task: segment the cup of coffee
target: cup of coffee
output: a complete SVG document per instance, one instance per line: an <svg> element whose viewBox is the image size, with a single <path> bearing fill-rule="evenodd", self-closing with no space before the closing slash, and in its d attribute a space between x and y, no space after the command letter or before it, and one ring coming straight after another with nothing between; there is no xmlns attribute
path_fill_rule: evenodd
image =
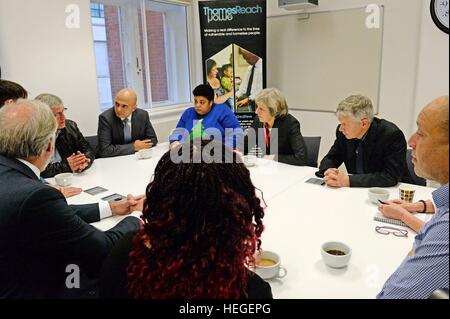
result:
<svg viewBox="0 0 450 319"><path fill-rule="evenodd" d="M136 156L137 156L138 159L148 159L152 157L153 153L153 149L143 149L138 151Z"/></svg>
<svg viewBox="0 0 450 319"><path fill-rule="evenodd" d="M287 272L286 268L281 266L280 259L279 255L273 252L269 251L260 251L255 257L255 266L254 268L256 273L263 279L282 278L286 276Z"/></svg>
<svg viewBox="0 0 450 319"><path fill-rule="evenodd" d="M389 191L386 190L382 188L370 188L368 191L369 200L373 203L375 204L379 204L379 201L386 201L388 200L390 195Z"/></svg>
<svg viewBox="0 0 450 319"><path fill-rule="evenodd" d="M244 155L246 156L242 156L243 163L248 167L252 167L256 165L257 161L257 156L253 155Z"/></svg>
<svg viewBox="0 0 450 319"><path fill-rule="evenodd" d="M70 185L71 185L72 181L73 175L72 173L63 173L55 176L55 180L56 184L62 187L66 187Z"/></svg>
<svg viewBox="0 0 450 319"><path fill-rule="evenodd" d="M332 268L342 268L347 266L349 262L352 253L351 248L347 245L343 243L339 242L327 242L322 245L321 250L322 257L326 265Z"/></svg>
<svg viewBox="0 0 450 319"><path fill-rule="evenodd" d="M409 184L401 184L399 188L399 195L400 199L406 202L411 203L412 203L414 198L415 192L415 187Z"/></svg>

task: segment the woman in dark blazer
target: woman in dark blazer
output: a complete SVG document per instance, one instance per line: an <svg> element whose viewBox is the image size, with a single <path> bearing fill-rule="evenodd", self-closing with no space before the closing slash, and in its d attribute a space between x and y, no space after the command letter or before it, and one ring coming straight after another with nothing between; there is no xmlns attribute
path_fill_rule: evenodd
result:
<svg viewBox="0 0 450 319"><path fill-rule="evenodd" d="M307 152L304 140L301 133L299 121L295 117L288 113L288 106L285 98L278 89L271 88L262 90L256 97L255 101L257 105L255 118L252 127L248 129L245 138L245 154L254 154L292 165L303 166L307 164Z"/></svg>

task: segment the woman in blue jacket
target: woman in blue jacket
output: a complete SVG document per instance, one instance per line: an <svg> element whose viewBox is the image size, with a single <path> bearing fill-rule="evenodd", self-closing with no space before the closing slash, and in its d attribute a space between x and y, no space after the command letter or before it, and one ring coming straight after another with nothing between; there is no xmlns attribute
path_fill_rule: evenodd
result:
<svg viewBox="0 0 450 319"><path fill-rule="evenodd" d="M170 147L172 148L185 141L189 138L192 139L218 139L227 146L234 149L238 148L243 142L243 132L239 123L234 113L225 104L214 104L215 93L211 86L206 84L197 86L193 91L194 99L194 107L189 108L184 112L175 129L170 136Z"/></svg>

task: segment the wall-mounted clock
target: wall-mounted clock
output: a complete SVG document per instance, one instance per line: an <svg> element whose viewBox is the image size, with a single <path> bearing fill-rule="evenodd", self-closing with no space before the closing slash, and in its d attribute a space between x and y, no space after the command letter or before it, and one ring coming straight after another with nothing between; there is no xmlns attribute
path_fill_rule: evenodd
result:
<svg viewBox="0 0 450 319"><path fill-rule="evenodd" d="M444 32L449 33L449 0L431 0L430 7L431 15L434 22L437 26L438 28Z"/></svg>

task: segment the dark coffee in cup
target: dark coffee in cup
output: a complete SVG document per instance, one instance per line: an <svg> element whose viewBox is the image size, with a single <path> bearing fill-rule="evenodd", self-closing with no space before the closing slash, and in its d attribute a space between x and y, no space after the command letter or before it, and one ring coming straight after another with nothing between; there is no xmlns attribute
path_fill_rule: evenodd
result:
<svg viewBox="0 0 450 319"><path fill-rule="evenodd" d="M347 254L346 253L340 250L335 250L331 249L333 250L327 250L327 253L333 255L339 256L343 256Z"/></svg>

